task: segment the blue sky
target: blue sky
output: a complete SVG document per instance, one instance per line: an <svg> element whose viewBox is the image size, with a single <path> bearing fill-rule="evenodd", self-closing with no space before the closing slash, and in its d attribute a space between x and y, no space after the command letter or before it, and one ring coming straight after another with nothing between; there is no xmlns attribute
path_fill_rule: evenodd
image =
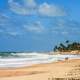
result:
<svg viewBox="0 0 80 80"><path fill-rule="evenodd" d="M80 0L0 0L0 51L51 51L55 45L60 44L58 43L63 42L67 40L74 41L80 41Z"/></svg>

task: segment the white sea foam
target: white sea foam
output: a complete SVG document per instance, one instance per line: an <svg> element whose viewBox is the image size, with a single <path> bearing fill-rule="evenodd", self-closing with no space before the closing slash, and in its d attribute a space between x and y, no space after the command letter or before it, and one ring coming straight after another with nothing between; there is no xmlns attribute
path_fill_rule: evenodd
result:
<svg viewBox="0 0 80 80"><path fill-rule="evenodd" d="M76 58L74 59L79 58L80 58L80 55L52 55L46 54L42 53L44 54L40 53L15 53L17 54L11 53L12 55L13 56L15 57L9 57L7 58L8 57L2 58L0 58L0 68L5 68L12 67L10 68L18 67L31 66L33 64L47 63L49 63L54 62L59 60L63 60L67 57L71 59L72 58ZM19 57L16 57L14 56L18 56Z"/></svg>

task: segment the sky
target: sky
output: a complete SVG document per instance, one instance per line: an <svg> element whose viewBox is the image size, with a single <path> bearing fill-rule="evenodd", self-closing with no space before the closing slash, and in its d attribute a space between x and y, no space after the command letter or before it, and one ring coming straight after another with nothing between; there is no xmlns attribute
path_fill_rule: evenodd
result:
<svg viewBox="0 0 80 80"><path fill-rule="evenodd" d="M35 51L52 51L55 45L57 45L61 42L65 42L66 40L73 41L80 41L80 0L0 0L0 51Z"/></svg>

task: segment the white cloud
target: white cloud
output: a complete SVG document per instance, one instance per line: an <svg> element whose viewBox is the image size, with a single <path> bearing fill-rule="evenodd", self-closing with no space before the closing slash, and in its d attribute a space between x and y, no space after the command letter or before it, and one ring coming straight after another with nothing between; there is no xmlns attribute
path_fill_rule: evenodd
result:
<svg viewBox="0 0 80 80"><path fill-rule="evenodd" d="M15 2L12 1L14 0L9 0L9 5L11 10L16 13L18 14L22 14L25 15L26 13L26 9L22 7L22 6Z"/></svg>
<svg viewBox="0 0 80 80"><path fill-rule="evenodd" d="M24 27L26 30L27 31L37 33L42 33L44 31L44 27L42 26L41 22L37 21L38 22L32 23L34 24L24 25Z"/></svg>
<svg viewBox="0 0 80 80"><path fill-rule="evenodd" d="M52 33L54 34L58 34L60 33L56 30L53 30Z"/></svg>
<svg viewBox="0 0 80 80"><path fill-rule="evenodd" d="M33 15L37 14L35 15L48 16L52 17L57 16L65 16L66 15L65 11L61 8L59 8L61 7L53 4L44 3L40 5L35 2L35 0L23 0L23 5L19 4L20 3L13 1L15 0L9 0L8 2L11 10L16 13L18 14L25 15Z"/></svg>
<svg viewBox="0 0 80 80"><path fill-rule="evenodd" d="M17 32L6 32L7 34L11 36L14 36L21 35Z"/></svg>
<svg viewBox="0 0 80 80"><path fill-rule="evenodd" d="M0 13L0 19L4 18L2 19L6 18L10 18L8 16L2 13Z"/></svg>
<svg viewBox="0 0 80 80"><path fill-rule="evenodd" d="M30 7L35 8L37 5L35 1L33 0L22 0L24 1L24 5L27 7Z"/></svg>
<svg viewBox="0 0 80 80"><path fill-rule="evenodd" d="M23 4L25 4L23 6L18 3L19 2L14 2L14 0L9 0L8 2L11 10L16 13L18 14L25 15L30 15L35 13L35 9L36 3L35 4L34 0L23 0Z"/></svg>
<svg viewBox="0 0 80 80"><path fill-rule="evenodd" d="M69 33L68 31L62 31L61 34L66 35L70 34Z"/></svg>
<svg viewBox="0 0 80 80"><path fill-rule="evenodd" d="M39 13L40 15L49 16L65 16L65 11L58 6L54 5L51 5L47 3L42 3L44 4L40 5L39 9Z"/></svg>
<svg viewBox="0 0 80 80"><path fill-rule="evenodd" d="M15 27L17 27L13 25L11 19L10 21L10 17L3 13L0 13L0 34L8 35L13 36L21 35L20 34L16 29ZM12 26L13 26L13 27L12 28Z"/></svg>
<svg viewBox="0 0 80 80"><path fill-rule="evenodd" d="M5 23L3 22L8 22L9 17L6 15L2 13L0 13L0 24Z"/></svg>

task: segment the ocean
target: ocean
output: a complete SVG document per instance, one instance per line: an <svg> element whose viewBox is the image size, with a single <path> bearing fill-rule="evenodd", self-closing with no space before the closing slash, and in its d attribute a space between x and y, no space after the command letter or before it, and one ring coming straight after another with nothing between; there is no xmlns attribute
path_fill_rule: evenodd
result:
<svg viewBox="0 0 80 80"><path fill-rule="evenodd" d="M14 68L23 67L30 66L34 64L47 63L55 62L61 60L63 60L68 57L70 59L76 59L80 58L80 55L52 55L44 53L39 53L35 52L29 53L11 53L13 52L7 53L8 52L4 53L0 53L0 68Z"/></svg>

